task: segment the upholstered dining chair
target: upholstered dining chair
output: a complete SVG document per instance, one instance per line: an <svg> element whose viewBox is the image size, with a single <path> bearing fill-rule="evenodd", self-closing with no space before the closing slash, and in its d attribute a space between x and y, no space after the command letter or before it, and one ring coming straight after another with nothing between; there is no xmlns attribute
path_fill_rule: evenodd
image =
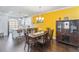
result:
<svg viewBox="0 0 79 59"><path fill-rule="evenodd" d="M24 33L25 37L25 40L24 51L26 51L26 47L27 47L28 52L29 52L32 40L31 42L29 39L28 34ZM29 45L27 46L25 45Z"/></svg>
<svg viewBox="0 0 79 59"><path fill-rule="evenodd" d="M54 30L50 30L49 33L49 38L50 42L53 42L53 34Z"/></svg>
<svg viewBox="0 0 79 59"><path fill-rule="evenodd" d="M27 33L32 33L37 32L37 28L27 28Z"/></svg>
<svg viewBox="0 0 79 59"><path fill-rule="evenodd" d="M53 40L53 32L55 31L49 28L47 28L47 31L49 35L48 34L48 39L51 43Z"/></svg>
<svg viewBox="0 0 79 59"><path fill-rule="evenodd" d="M25 52L26 48L26 44L30 43L28 41L28 36L26 32L24 32L25 41L24 50Z"/></svg>
<svg viewBox="0 0 79 59"><path fill-rule="evenodd" d="M53 40L53 36L54 30L51 30L50 36L50 40Z"/></svg>
<svg viewBox="0 0 79 59"><path fill-rule="evenodd" d="M30 37L29 38L28 33L24 33L25 37L25 42L24 51L26 51L26 43L28 46L28 52L32 50L29 49L33 49L32 48L37 41L36 42L37 37L35 38Z"/></svg>
<svg viewBox="0 0 79 59"><path fill-rule="evenodd" d="M33 28L33 31L36 32L39 30L37 28Z"/></svg>
<svg viewBox="0 0 79 59"><path fill-rule="evenodd" d="M22 29L17 29L19 30L16 30L19 35L17 38L20 39L22 38L22 34L21 36L22 32Z"/></svg>
<svg viewBox="0 0 79 59"><path fill-rule="evenodd" d="M32 32L32 29L31 28L27 28L27 32L28 34Z"/></svg>
<svg viewBox="0 0 79 59"><path fill-rule="evenodd" d="M48 41L48 32L44 32L44 35L40 36L38 39L38 40L39 45L37 45L43 48L45 47L45 45Z"/></svg>

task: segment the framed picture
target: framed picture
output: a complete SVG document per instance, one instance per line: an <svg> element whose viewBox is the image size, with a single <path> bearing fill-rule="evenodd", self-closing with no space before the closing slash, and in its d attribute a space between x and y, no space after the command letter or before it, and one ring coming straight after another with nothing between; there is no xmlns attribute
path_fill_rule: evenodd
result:
<svg viewBox="0 0 79 59"><path fill-rule="evenodd" d="M67 21L68 22L64 22L64 29L69 29L69 22Z"/></svg>

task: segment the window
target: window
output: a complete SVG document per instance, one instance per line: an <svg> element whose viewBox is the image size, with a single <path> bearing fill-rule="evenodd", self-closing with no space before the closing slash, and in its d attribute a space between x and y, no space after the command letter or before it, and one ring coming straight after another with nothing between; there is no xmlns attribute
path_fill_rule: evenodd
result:
<svg viewBox="0 0 79 59"><path fill-rule="evenodd" d="M19 28L18 21L15 19L10 19L9 22L9 29L13 30L17 30Z"/></svg>

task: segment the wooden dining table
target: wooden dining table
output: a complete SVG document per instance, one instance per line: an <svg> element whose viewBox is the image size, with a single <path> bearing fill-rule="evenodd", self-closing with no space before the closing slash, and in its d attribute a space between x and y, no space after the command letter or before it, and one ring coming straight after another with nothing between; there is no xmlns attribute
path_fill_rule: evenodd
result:
<svg viewBox="0 0 79 59"><path fill-rule="evenodd" d="M34 38L44 35L44 31L39 31L41 32L37 32L28 34L28 36Z"/></svg>
<svg viewBox="0 0 79 59"><path fill-rule="evenodd" d="M38 38L43 36L45 33L44 31L39 31L41 32L30 33L26 36L29 36L27 37L28 41L28 51L29 53L30 46L31 46L37 42L38 42L39 39Z"/></svg>

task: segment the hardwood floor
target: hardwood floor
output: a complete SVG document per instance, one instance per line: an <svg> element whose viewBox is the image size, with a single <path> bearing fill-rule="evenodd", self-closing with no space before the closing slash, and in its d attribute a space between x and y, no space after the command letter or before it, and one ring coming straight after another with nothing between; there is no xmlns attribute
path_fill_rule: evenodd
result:
<svg viewBox="0 0 79 59"><path fill-rule="evenodd" d="M35 45L33 46L31 50L31 52L78 52L79 50L79 48L78 48L71 46L60 43L57 43L54 39L53 43L49 43L44 45L44 48L41 44ZM0 52L24 52L25 39L23 38L12 40L14 39L9 39L6 37L2 38L0 38ZM26 47L26 52L28 48L27 49L28 44Z"/></svg>

